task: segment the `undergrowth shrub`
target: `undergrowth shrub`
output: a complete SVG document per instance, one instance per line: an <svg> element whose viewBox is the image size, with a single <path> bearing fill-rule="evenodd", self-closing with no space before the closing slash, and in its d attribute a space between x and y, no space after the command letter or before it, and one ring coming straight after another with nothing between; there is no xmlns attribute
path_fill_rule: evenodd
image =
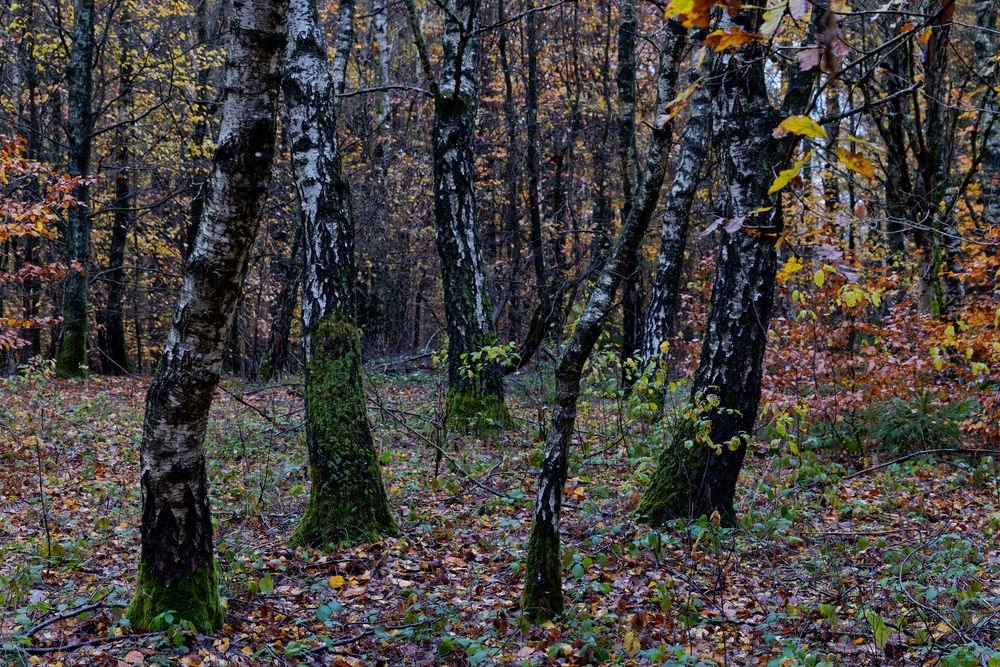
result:
<svg viewBox="0 0 1000 667"><path fill-rule="evenodd" d="M874 403L863 412L860 426L868 439L875 441L876 446L890 451L903 453L923 449L956 447L960 445L961 423L969 417L975 403L965 400L946 401L934 392L923 390L908 400L897 397Z"/></svg>

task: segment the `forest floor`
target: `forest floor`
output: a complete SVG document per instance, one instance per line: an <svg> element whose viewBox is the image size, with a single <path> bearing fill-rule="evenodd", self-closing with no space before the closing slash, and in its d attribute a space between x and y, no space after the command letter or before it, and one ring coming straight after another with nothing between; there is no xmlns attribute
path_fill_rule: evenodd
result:
<svg viewBox="0 0 1000 667"><path fill-rule="evenodd" d="M962 457L919 457L871 470L894 456L755 445L739 485L740 528L720 531L703 524L655 532L635 523L632 516L662 438L654 424L624 418L619 402L591 397L582 408L563 521L567 614L557 623L529 629L519 621L518 600L545 415L538 385L523 379L512 391L518 430L485 439L455 433L437 450L440 392L428 373L374 377L370 413L400 534L375 544L358 544L324 553L285 546L308 495L300 400L294 382L264 389L226 380L213 409L207 444L221 583L228 610L226 626L211 638L179 631L135 637L119 618L132 590L139 544L138 454L145 382L135 379L62 382L37 376L0 380L0 663L65 665L526 664L809 665L997 665L986 653L1000 641L1000 488L995 463Z"/></svg>

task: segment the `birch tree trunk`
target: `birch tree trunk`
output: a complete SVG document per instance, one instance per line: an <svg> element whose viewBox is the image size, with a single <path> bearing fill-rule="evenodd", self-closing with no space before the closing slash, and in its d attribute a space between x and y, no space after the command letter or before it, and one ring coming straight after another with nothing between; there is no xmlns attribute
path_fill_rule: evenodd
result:
<svg viewBox="0 0 1000 667"><path fill-rule="evenodd" d="M678 66L686 44L685 33L678 22L670 21L666 25L666 37L661 49L657 75L656 108L650 147L647 154L646 167L637 188L635 203L601 269L583 312L577 321L556 368L556 394L540 472L533 523L527 549L524 593L520 604L527 616L536 621L544 620L560 613L563 608L561 572L560 519L563 487L566 479L570 440L574 431L582 370L593 349L623 276L623 268L635 252L656 208L670 150L672 124L666 106L674 99Z"/></svg>
<svg viewBox="0 0 1000 667"><path fill-rule="evenodd" d="M1000 65L994 59L1000 41L997 37L997 16L1000 11L1000 0L976 0L975 4L977 29L975 40L975 50L980 60L981 77L994 87L993 91L985 90L983 97L983 107L987 115L979 122L987 130L982 134L980 183L981 187L980 200L983 206L982 217L982 226L986 228L995 228L1000 222L1000 91L996 90L1000 83Z"/></svg>
<svg viewBox="0 0 1000 667"><path fill-rule="evenodd" d="M69 271L65 279L62 306L63 319L55 370L58 377L85 377L88 373L87 345L88 329L88 299L90 231L89 187L82 183L72 193L79 203L69 208L64 235L65 249L68 261L80 264L76 270ZM70 176L83 177L89 176L94 122L92 110L95 6L93 0L74 0L74 25L69 63L67 72L68 86L67 101L68 111L66 119Z"/></svg>
<svg viewBox="0 0 1000 667"><path fill-rule="evenodd" d="M464 427L471 423L504 426L511 422L504 399L503 374L496 362L478 362L472 357L497 341L479 234L475 196L474 133L479 87L476 65L478 57L477 18L478 0L446 0L442 67L436 95L433 131L433 160L436 230L436 242L441 265L448 338L448 382L445 419L453 426Z"/></svg>
<svg viewBox="0 0 1000 667"><path fill-rule="evenodd" d="M363 387L359 329L356 321L354 231L349 184L343 172L336 131L336 111L325 37L314 0L291 0L289 7L288 47L283 88L287 107L293 168L300 204L304 251L303 322L306 362L305 386L306 436L309 452L311 488L308 506L291 540L295 544L320 547L332 543L378 537L395 531L368 422Z"/></svg>
<svg viewBox="0 0 1000 667"><path fill-rule="evenodd" d="M721 446L721 453L701 442L686 446L695 439L686 421L679 426L662 457L638 509L640 519L656 525L670 518L693 517L718 511L723 522L733 523L735 486L746 451L746 438L756 419L760 395L763 360L774 297L777 258L775 246L783 227L781 194L768 195L769 187L794 150L796 138L775 139L771 132L785 116L804 113L815 79L815 69L803 73L795 66L790 72L786 96L780 110L770 105L764 73L763 46L754 42L721 57L721 83L716 95L717 132L725 157L727 219L741 222L741 228L728 232L723 225L715 270L710 310L699 364L692 387L693 401L713 394L719 403L708 411L711 442ZM760 8L741 11L730 21L746 32L756 33L761 20ZM812 26L814 34L820 22L821 6L815 6Z"/></svg>
<svg viewBox="0 0 1000 667"><path fill-rule="evenodd" d="M204 633L222 626L223 614L219 599L203 445L212 398L219 379L224 347L247 266L248 253L257 233L273 160L281 58L285 46L286 0L234 0L225 71L222 123L208 186L203 218L184 270L184 280L165 348L147 395L141 454L143 503L142 542L136 594L127 612L133 628L157 629L165 625L160 615L169 609Z"/></svg>
<svg viewBox="0 0 1000 667"><path fill-rule="evenodd" d="M712 98L712 87L703 81L691 101L691 107L682 141L681 152L664 211L661 229L661 243L657 258L642 342L642 359L647 360L661 353L661 345L669 340L675 330L680 287L692 204L699 185L699 174L707 154L711 136ZM707 73L711 67L709 59L703 66Z"/></svg>

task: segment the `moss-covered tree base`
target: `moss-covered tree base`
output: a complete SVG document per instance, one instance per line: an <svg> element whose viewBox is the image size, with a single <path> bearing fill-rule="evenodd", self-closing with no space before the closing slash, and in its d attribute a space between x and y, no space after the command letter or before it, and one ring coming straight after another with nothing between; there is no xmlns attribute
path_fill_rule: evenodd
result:
<svg viewBox="0 0 1000 667"><path fill-rule="evenodd" d="M512 426L514 422L502 395L482 393L469 390L455 390L449 389L446 397L445 414L445 421L449 428L461 430L485 431L506 429Z"/></svg>
<svg viewBox="0 0 1000 667"><path fill-rule="evenodd" d="M636 511L638 520L653 526L658 526L672 519L691 518L695 510L693 499L697 494L697 488L704 474L704 453L698 446L687 448L675 441L661 455L656 469Z"/></svg>
<svg viewBox="0 0 1000 667"><path fill-rule="evenodd" d="M210 633L222 627L225 618L218 591L217 571L214 562L206 563L186 577L167 585L157 580L146 563L140 562L135 595L126 612L132 629L165 630L169 624L163 618L163 613L170 612L175 623L184 620L190 622L199 632Z"/></svg>
<svg viewBox="0 0 1000 667"><path fill-rule="evenodd" d="M535 520L529 539L525 570L525 588L521 601L521 608L526 618L533 623L545 622L562 613L564 606L562 590L562 566L559 536L547 522L542 522Z"/></svg>
<svg viewBox="0 0 1000 667"><path fill-rule="evenodd" d="M315 547L376 538L395 533L397 527L390 510L368 422L363 390L359 332L357 326L349 320L329 317L316 324L311 334L305 395L310 466L311 488L307 509L290 541L292 545Z"/></svg>
<svg viewBox="0 0 1000 667"><path fill-rule="evenodd" d="M86 339L86 332L67 326L63 332L56 358L55 373L57 377L65 379L84 379L88 377L88 369Z"/></svg>

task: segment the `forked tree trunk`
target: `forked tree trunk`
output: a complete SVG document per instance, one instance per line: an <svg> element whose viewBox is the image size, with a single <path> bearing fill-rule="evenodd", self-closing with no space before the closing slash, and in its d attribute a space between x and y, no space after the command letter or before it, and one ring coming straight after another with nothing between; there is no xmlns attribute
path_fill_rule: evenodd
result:
<svg viewBox="0 0 1000 667"><path fill-rule="evenodd" d="M699 175L710 145L712 108L712 86L703 80L691 101L691 107L682 141L677 167L665 205L661 229L661 243L657 258L642 342L642 359L647 360L661 353L661 346L670 339L676 328L678 302L688 234L691 207L699 184ZM703 66L707 73L711 67L710 57Z"/></svg>
<svg viewBox="0 0 1000 667"><path fill-rule="evenodd" d="M722 57L721 84L716 94L719 141L724 148L724 167L728 185L726 199L727 219L741 221L741 228L729 231L723 226L713 282L712 299L699 365L691 392L697 406L699 397L718 396L718 406L704 415L711 420L710 440L721 448L721 453L694 438L686 421L679 425L664 453L637 511L641 520L657 525L670 518L695 517L717 511L724 522L732 523L735 517L733 502L737 480L746 451L745 434L751 433L759 405L763 360L774 297L777 258L775 246L783 228L781 194L767 194L777 172L784 167L796 145L794 135L784 139L773 138L772 131L784 117L804 112L815 80L814 70L802 72L796 67L790 71L787 92L780 111L770 104L764 69L763 46L753 43ZM745 9L731 20L746 33L757 33L761 18L761 9ZM822 9L816 5L812 25L814 31L821 22Z"/></svg>
<svg viewBox="0 0 1000 667"><path fill-rule="evenodd" d="M288 116L293 168L300 204L304 254L303 323L306 361L305 384L306 437L309 451L311 489L307 508L291 540L295 544L317 546L381 536L395 531L368 422L363 388L359 329L356 321L354 231L349 184L343 172L336 131L336 112L325 36L314 0L290 0L288 46L283 87Z"/></svg>
<svg viewBox="0 0 1000 667"><path fill-rule="evenodd" d="M222 123L209 182L203 217L184 271L184 280L165 348L147 394L145 419L141 449L143 505L142 542L136 593L127 613L133 628L163 628L162 612L173 611L175 617L189 620L200 632L210 632L222 625L206 474L204 442L212 396L219 380L224 348L247 267L248 253L255 239L272 166L281 65L285 42L286 0L235 0L228 43Z"/></svg>
<svg viewBox="0 0 1000 667"><path fill-rule="evenodd" d="M70 270L65 278L62 305L62 325L55 370L59 377L85 377L88 373L87 345L88 329L88 265L91 223L89 205L89 186L82 182L72 193L79 203L69 208L64 234L65 250L68 262L79 263L75 270ZM93 90L94 20L94 0L74 0L74 28L68 70L67 123L69 170L70 176L87 177L90 171L93 128L92 98Z"/></svg>
<svg viewBox="0 0 1000 667"><path fill-rule="evenodd" d="M471 423L505 427L511 420L504 399L503 374L498 362L477 361L474 355L497 343L497 339L479 235L475 196L474 133L479 91L478 73L477 0L446 0L442 67L436 95L433 129L433 162L437 250L440 258L448 336L448 382L445 419L453 426L464 427Z"/></svg>
<svg viewBox="0 0 1000 667"><path fill-rule="evenodd" d="M686 43L685 34L679 23L670 20L666 25L666 37L661 50L656 83L656 108L650 148L647 155L645 170L639 183L635 203L601 269L583 312L577 321L556 368L556 393L551 424L547 437L539 475L539 483L532 527L527 549L524 593L520 604L527 616L535 621L547 619L561 612L563 608L561 572L560 519L563 487L566 479L570 441L574 430L582 371L594 347L621 281L623 267L635 252L648 226L656 207L666 168L671 140L671 123L666 106L674 99L678 66Z"/></svg>

